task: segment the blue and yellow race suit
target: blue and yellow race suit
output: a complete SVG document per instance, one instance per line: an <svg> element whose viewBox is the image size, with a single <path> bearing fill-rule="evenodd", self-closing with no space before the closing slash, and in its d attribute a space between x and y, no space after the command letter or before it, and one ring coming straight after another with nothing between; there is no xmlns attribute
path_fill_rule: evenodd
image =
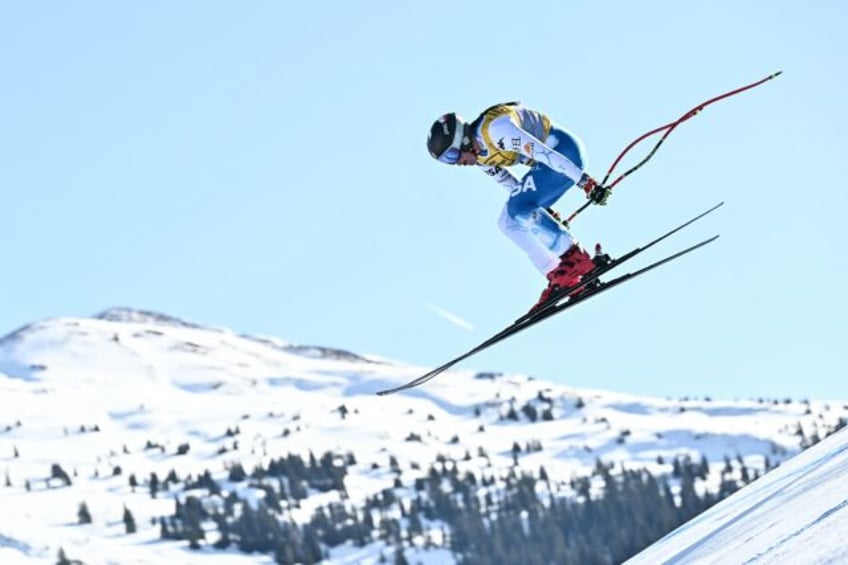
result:
<svg viewBox="0 0 848 565"><path fill-rule="evenodd" d="M559 257L575 242L569 232L546 212L545 208L550 206L579 181L584 171L584 149L578 139L555 124L544 114L524 107L515 101L490 107L471 124L472 133L482 149L476 163L488 174L509 191L509 197L499 218L499 226L503 233L524 251L539 271L546 274L558 266ZM519 179L508 168L516 165L525 165L530 169Z"/></svg>

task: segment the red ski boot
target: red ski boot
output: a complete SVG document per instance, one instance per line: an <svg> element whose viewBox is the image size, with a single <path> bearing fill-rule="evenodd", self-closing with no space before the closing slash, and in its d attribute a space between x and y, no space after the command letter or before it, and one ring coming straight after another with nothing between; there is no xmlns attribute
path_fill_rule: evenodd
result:
<svg viewBox="0 0 848 565"><path fill-rule="evenodd" d="M531 308L530 312L535 310L548 300L555 291L578 284L583 276L593 270L596 265L587 252L575 242L560 258L560 262L558 266L547 274L548 286L542 293L538 302ZM581 292L582 288L577 290L574 294Z"/></svg>

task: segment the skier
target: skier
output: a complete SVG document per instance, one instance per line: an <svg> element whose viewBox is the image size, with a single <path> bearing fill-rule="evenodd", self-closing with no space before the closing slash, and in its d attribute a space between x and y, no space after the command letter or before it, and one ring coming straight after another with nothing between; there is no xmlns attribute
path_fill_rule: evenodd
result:
<svg viewBox="0 0 848 565"><path fill-rule="evenodd" d="M432 157L444 163L464 166L477 165L508 190L509 196L498 221L501 231L528 255L533 264L549 281L531 312L544 303L555 290L579 284L581 278L595 268L593 260L567 230L550 206L576 184L594 204L605 205L611 190L602 186L584 171L584 152L581 142L542 113L525 107L518 102L509 102L490 107L469 124L457 113L447 113L433 123L426 144ZM519 179L506 168L518 164L527 165L530 169Z"/></svg>

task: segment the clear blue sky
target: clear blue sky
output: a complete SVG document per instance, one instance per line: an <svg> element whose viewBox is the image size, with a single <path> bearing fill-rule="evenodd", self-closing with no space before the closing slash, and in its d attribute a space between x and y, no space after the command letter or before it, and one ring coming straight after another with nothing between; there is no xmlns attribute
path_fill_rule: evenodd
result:
<svg viewBox="0 0 848 565"><path fill-rule="evenodd" d="M576 386L673 396L846 398L846 187L843 178L848 91L847 3L836 0L804 3L722 0L710 2L534 2L521 9L513 2L5 2L0 5L0 247L3 265L0 334L40 318L91 315L113 305L150 309L245 333L273 335L293 342L334 346L432 367L480 341L534 304L545 281L496 228L505 194L479 171L446 167L431 160L424 145L430 122L448 109L472 117L490 104L516 98L549 114L585 141L591 173L600 178L621 149L637 135L674 119L701 101L782 69L783 77L716 105L676 130L650 163L619 186L608 207L587 210L574 224L575 235L588 245L600 240L616 255L721 200L723 209L647 258L720 232L722 237L705 250L575 309L462 364L464 369L518 371ZM583 202L579 194L568 193L557 206L567 214ZM651 147L637 146L634 159Z"/></svg>

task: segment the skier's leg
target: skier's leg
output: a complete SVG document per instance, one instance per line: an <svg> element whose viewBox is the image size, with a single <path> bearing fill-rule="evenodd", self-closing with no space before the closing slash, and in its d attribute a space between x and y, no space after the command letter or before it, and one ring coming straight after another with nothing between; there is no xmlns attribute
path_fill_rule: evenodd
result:
<svg viewBox="0 0 848 565"><path fill-rule="evenodd" d="M528 212L513 216L508 212L509 202L504 207L498 222L501 231L526 254L534 265L545 276L559 265L561 255L573 245L573 239L567 230L544 210L540 208L533 209Z"/></svg>

